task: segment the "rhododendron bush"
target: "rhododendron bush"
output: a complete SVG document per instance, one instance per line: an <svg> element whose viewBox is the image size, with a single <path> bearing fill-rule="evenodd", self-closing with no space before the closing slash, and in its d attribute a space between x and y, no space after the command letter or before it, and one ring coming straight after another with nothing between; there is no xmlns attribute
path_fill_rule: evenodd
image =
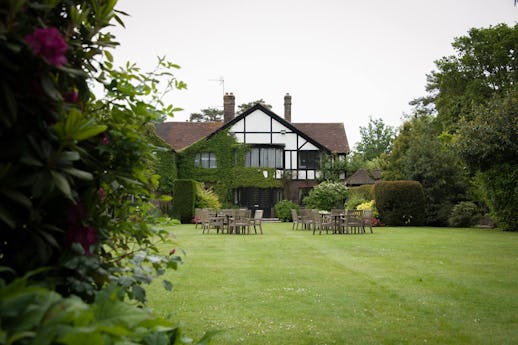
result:
<svg viewBox="0 0 518 345"><path fill-rule="evenodd" d="M0 2L0 289L11 286L24 277L26 284L35 283L55 291L65 298L80 298L87 303L95 303L98 293L108 286L121 299L130 297L140 304L145 303L145 291L142 285L150 282L169 268L175 268L182 261L175 251L160 254L155 243L167 240L166 235L153 226L157 211L150 202L159 177L154 173L156 147L151 143L152 123L172 114L177 109L163 103L157 95L186 86L170 72L179 67L160 57L155 72L145 73L129 62L124 68L114 68L111 51L117 44L107 28L122 21L124 14L115 9L116 0L68 1L49 0L45 1L13 0ZM1 304L0 327L9 323L3 317L10 317L9 306ZM0 328L0 343L7 339L10 331ZM34 330L23 330L24 338L34 336ZM100 85L97 98L91 90L91 85ZM164 280L164 287L171 290L172 284ZM165 87L158 89L162 80Z"/></svg>

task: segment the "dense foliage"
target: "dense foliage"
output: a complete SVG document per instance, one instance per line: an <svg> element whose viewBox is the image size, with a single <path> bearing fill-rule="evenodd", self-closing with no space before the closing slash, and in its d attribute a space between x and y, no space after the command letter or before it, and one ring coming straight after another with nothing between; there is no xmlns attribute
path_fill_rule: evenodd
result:
<svg viewBox="0 0 518 345"><path fill-rule="evenodd" d="M33 343L34 330L15 335L11 332L35 322L46 311L55 312L60 322L80 327L90 325L92 315L81 302L96 303L116 289L118 303L113 302L114 324L102 325L104 333L117 332L124 333L123 325L137 328L138 323L124 323L124 315L141 315L137 308L122 303L124 295L142 305L146 298L143 284L149 283L168 268L175 268L181 260L177 255L163 255L154 244L166 241L165 232L154 227L156 210L150 201L159 181L154 169L156 147L150 139L151 123L171 114L177 109L163 103L157 92L162 79L167 79L166 89L183 88L184 84L176 80L170 71L179 66L159 58L157 71L146 73L129 63L123 68L114 68L110 51L117 44L107 29L114 22L122 23L115 0L82 1L68 0L40 1L16 0L0 2L0 148L0 265L7 268L0 270L0 300L17 289L13 304L2 305L1 311L16 319L0 323L0 337L15 336L7 342ZM84 343L84 335L91 333L79 328L78 333L71 332L64 344ZM28 312L19 308L26 302L25 298L35 298L37 306L29 305L30 312L39 306L39 313L15 314ZM44 266L49 268L44 274L32 275L30 281L16 279ZM134 328L133 334L154 336L151 330ZM102 97L96 98L89 88L96 84ZM92 327L92 343L99 343L100 336ZM170 290L173 284L163 280L164 287ZM34 327L53 326L35 323ZM40 285L56 291L50 293Z"/></svg>
<svg viewBox="0 0 518 345"><path fill-rule="evenodd" d="M355 151L360 154L364 161L370 161L381 156L383 154L388 154L391 149L392 143L396 135L396 130L391 126L386 125L381 118L379 119L374 119L370 118L367 127L360 127L360 133L361 137L360 142L357 143Z"/></svg>
<svg viewBox="0 0 518 345"><path fill-rule="evenodd" d="M192 179L205 182L207 186L210 186L223 205L234 206L234 198L233 191L238 188L243 187L272 188L280 187L281 181L276 179L274 168L245 167L245 155L250 146L238 143L234 137L228 134L228 131L222 131L211 137L201 140L182 150L177 153L178 169L178 178L183 179ZM195 166L195 155L201 152L210 152L214 154L216 158L216 168L206 168ZM267 177L263 174L266 170Z"/></svg>
<svg viewBox="0 0 518 345"><path fill-rule="evenodd" d="M343 183L335 182L322 182L311 190L308 196L303 199L303 203L306 208L324 210L330 211L331 209L336 208L343 209L348 196L349 190Z"/></svg>
<svg viewBox="0 0 518 345"><path fill-rule="evenodd" d="M293 209L297 210L297 214L299 212L300 208L298 205L289 200L284 199L275 204L274 208L276 217L283 222L289 222L293 221L291 213L292 208Z"/></svg>
<svg viewBox="0 0 518 345"><path fill-rule="evenodd" d="M447 137L441 137L434 125L435 118L431 115L421 116L408 119L402 128L400 134L395 141L393 150L388 157L389 164L384 171L384 178L390 180L398 180L402 179L419 181L423 185L426 201L426 209L425 224L445 226L453 205L465 199L468 188L468 181L466 173L460 160L453 149Z"/></svg>
<svg viewBox="0 0 518 345"><path fill-rule="evenodd" d="M423 225L425 213L425 201L423 189L420 183L415 181L383 181L377 183L374 188L375 198L375 203L379 213L381 222L386 225L392 226L407 225Z"/></svg>
<svg viewBox="0 0 518 345"><path fill-rule="evenodd" d="M177 179L174 184L172 216L177 219L178 219L183 223L190 223L194 215L194 212L196 196L197 182L193 180L189 179Z"/></svg>
<svg viewBox="0 0 518 345"><path fill-rule="evenodd" d="M469 227L477 224L481 216L479 207L474 203L469 201L465 201L459 203L453 207L450 217L448 219L448 225L455 227Z"/></svg>

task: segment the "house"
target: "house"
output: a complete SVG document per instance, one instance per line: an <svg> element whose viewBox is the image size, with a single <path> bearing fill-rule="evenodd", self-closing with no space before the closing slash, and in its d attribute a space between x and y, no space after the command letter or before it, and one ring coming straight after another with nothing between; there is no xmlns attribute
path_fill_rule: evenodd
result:
<svg viewBox="0 0 518 345"><path fill-rule="evenodd" d="M291 97L288 93L284 98L284 117L279 116L261 104L257 104L236 117L235 112L235 96L228 92L224 97L224 122L167 122L156 125L156 134L164 140L178 154L178 178L190 178L204 182L220 195L224 194L233 204L254 209L263 209L265 217L272 216L275 203L286 198L298 204L312 187L318 184L321 173L321 162L324 156L330 157L335 160L344 160L349 151L349 147L343 123L292 123L291 118ZM340 177L345 180L345 172Z"/></svg>

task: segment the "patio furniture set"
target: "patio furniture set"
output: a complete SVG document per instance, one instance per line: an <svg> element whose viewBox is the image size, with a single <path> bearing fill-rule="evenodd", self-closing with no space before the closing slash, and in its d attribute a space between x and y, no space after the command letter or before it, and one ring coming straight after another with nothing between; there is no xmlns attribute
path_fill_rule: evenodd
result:
<svg viewBox="0 0 518 345"><path fill-rule="evenodd" d="M372 210L352 210L334 209L330 212L326 211L321 211L314 209L301 209L299 214L296 209L292 209L291 213L293 221L292 229L298 229L300 225L302 229L309 230L313 230L313 235L318 231L320 235L323 232L337 234L365 234L368 227L373 234L372 223Z"/></svg>
<svg viewBox="0 0 518 345"><path fill-rule="evenodd" d="M221 231L221 234L250 234L252 226L255 234L259 232L263 234L262 226L263 210L255 210L253 218L251 215L251 210L247 209L225 209L219 210L207 208L195 208L195 229L200 225L202 229L202 233L209 233L211 229L215 230L218 235Z"/></svg>

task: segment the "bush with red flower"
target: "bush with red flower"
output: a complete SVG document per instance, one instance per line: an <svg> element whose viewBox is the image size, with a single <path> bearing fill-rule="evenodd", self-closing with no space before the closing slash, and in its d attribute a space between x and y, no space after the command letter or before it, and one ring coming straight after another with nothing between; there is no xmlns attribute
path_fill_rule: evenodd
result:
<svg viewBox="0 0 518 345"><path fill-rule="evenodd" d="M165 241L165 233L153 226L156 212L151 202L159 179L154 170L156 148L147 133L152 133L152 123L172 113L175 109L162 103L157 91L160 76L168 76L167 86L185 88L183 83L176 80L171 71L179 66L159 58L158 69L151 73L145 73L130 63L124 68L114 69L110 50L117 45L107 28L114 22L122 23L121 14L115 8L116 0L79 1L75 0L50 1L16 0L0 2L0 189L0 287L8 286L24 276L40 285L44 284L64 296L78 296L88 303L94 303L108 285L120 301L124 295L144 304L145 291L142 285L150 282L168 268L176 268L181 261L179 256L159 253L155 243ZM104 94L96 99L89 86L93 83L105 86ZM35 334L33 330L24 330L21 334ZM171 283L164 280L164 287L171 289ZM38 275L42 267L47 268L44 275ZM2 329L3 334L9 336L9 330ZM0 325L4 315L0 311Z"/></svg>

